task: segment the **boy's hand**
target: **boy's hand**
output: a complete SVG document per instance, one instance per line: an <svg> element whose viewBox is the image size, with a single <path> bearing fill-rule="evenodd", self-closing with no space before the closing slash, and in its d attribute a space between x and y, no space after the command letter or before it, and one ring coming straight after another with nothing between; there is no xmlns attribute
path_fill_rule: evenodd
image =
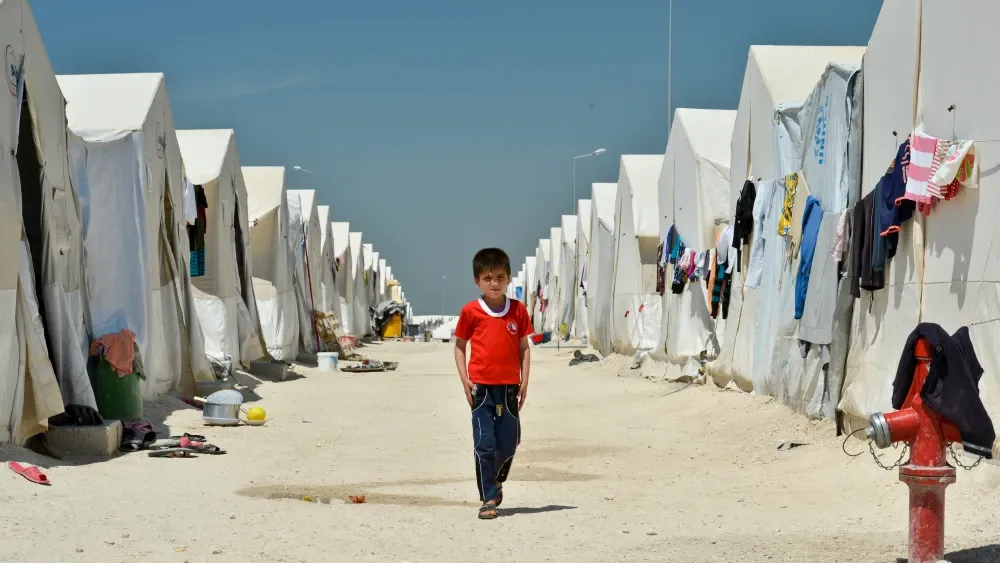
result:
<svg viewBox="0 0 1000 563"><path fill-rule="evenodd" d="M473 391L475 384L469 379L463 379L462 381L465 394L470 408L474 406Z"/></svg>
<svg viewBox="0 0 1000 563"><path fill-rule="evenodd" d="M527 394L527 384L522 384L519 389L518 394L518 410L520 411L523 407L525 403Z"/></svg>

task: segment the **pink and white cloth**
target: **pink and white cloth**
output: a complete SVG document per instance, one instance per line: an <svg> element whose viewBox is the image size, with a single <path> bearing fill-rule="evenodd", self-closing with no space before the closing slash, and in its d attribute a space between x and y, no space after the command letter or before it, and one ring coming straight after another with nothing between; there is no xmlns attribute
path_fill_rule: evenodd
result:
<svg viewBox="0 0 1000 563"><path fill-rule="evenodd" d="M900 200L914 201L921 213L928 216L936 201L953 199L957 195L961 187L973 188L978 186L978 163L976 157L975 145L973 141L950 141L936 138L914 130L910 138L910 159L905 193Z"/></svg>

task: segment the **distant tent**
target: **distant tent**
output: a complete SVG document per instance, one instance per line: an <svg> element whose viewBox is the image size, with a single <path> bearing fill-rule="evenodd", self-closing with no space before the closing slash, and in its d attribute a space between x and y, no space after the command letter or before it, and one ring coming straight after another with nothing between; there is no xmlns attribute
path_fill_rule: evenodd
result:
<svg viewBox="0 0 1000 563"><path fill-rule="evenodd" d="M350 235L350 224L346 222L333 222L332 227L333 243L333 253L337 262L337 270L336 283L337 295L340 301L340 308L342 315L341 321L346 333L356 335L353 300L352 301L354 280L353 267L354 258L351 252Z"/></svg>
<svg viewBox="0 0 1000 563"><path fill-rule="evenodd" d="M351 293L349 295L352 303L353 327L356 336L361 337L368 335L371 331L370 316L368 310L367 287L365 279L366 275L365 260L366 262L362 233L358 232L349 233L350 249L352 257Z"/></svg>
<svg viewBox="0 0 1000 563"><path fill-rule="evenodd" d="M558 329L558 322L560 306L559 284L558 280L561 249L561 227L554 227L550 229L549 245L547 249L547 257L548 263L546 267L547 279L545 290L548 296L547 308L544 318L544 330L555 333Z"/></svg>
<svg viewBox="0 0 1000 563"><path fill-rule="evenodd" d="M615 351L624 354L631 354L638 350L653 350L658 343L661 326L661 298L656 292L656 259L659 240L658 181L664 155L622 155L615 208L615 250L612 312L613 346Z"/></svg>
<svg viewBox="0 0 1000 563"><path fill-rule="evenodd" d="M577 224L578 219L576 215L562 215L561 220L560 237L559 244L561 248L559 255L558 274L558 302L559 306L556 323L559 336L563 338L569 338L572 334L575 312L577 276L577 255L576 238L578 229Z"/></svg>
<svg viewBox="0 0 1000 563"><path fill-rule="evenodd" d="M611 319L614 292L615 230L615 204L618 188L617 183L593 184L589 253L587 265L587 288L588 338L591 346L606 356L612 353L613 324Z"/></svg>
<svg viewBox="0 0 1000 563"><path fill-rule="evenodd" d="M676 110L658 183L660 216L659 232L665 234L672 226L688 248L704 253L716 248L716 239L731 222L729 172L732 133L737 112L730 110L681 109ZM652 355L654 359L666 362L666 367L658 372L669 378L698 376L702 354L712 360L718 355L723 331L716 331L717 326L724 329L723 313L719 311L714 319L711 315L710 304L712 288L706 283L688 283L680 296L665 290L662 299L662 327L660 340Z"/></svg>
<svg viewBox="0 0 1000 563"><path fill-rule="evenodd" d="M278 166L244 166L242 170L247 189L254 290L264 338L270 355L277 360L294 361L299 352L299 314L294 285L293 264L289 240L291 235L285 185L285 168Z"/></svg>
<svg viewBox="0 0 1000 563"><path fill-rule="evenodd" d="M247 212L247 191L232 130L180 130L177 135L187 179L184 190L196 190L189 196L193 203L199 190L207 203L205 212L208 218L203 236L205 242L204 269L192 277L195 307L205 338L206 355L220 360L227 356L249 368L250 362L264 358L266 347L261 331L255 295L253 290L249 222ZM197 211L196 205L186 212Z"/></svg>
<svg viewBox="0 0 1000 563"><path fill-rule="evenodd" d="M318 210L321 232L321 276L320 281L321 289L319 301L320 310L324 312L333 313L342 326L344 321L336 286L336 277L337 271L336 256L334 252L333 225L330 221L330 206L318 206Z"/></svg>
<svg viewBox="0 0 1000 563"><path fill-rule="evenodd" d="M319 259L321 244L321 233L317 207L315 190L287 190L287 197L290 225L290 240L292 244L292 254L296 284L296 295L299 311L301 349L309 353L314 353L318 351L313 319L316 302L320 293L321 263Z"/></svg>
<svg viewBox="0 0 1000 563"><path fill-rule="evenodd" d="M184 210L183 167L163 74L61 75L57 78L67 100L66 113L71 131L70 150L74 185L78 191L86 252L87 290L92 334L97 337L127 329L134 332L146 371L143 394L147 400L178 388L194 392L194 382L215 380L206 356L202 329L196 312L191 284L191 253Z"/></svg>
<svg viewBox="0 0 1000 563"><path fill-rule="evenodd" d="M535 256L535 281L531 291L535 293L535 303L533 325L535 333L541 333L546 330L545 318L552 303L549 291L551 244L550 239L540 239Z"/></svg>
<svg viewBox="0 0 1000 563"><path fill-rule="evenodd" d="M584 339L588 338L588 313L586 305L586 288L588 272L587 263L589 258L592 199L585 199L578 202L576 245L576 251L577 261L576 265L575 304L574 326L573 335L578 338Z"/></svg>

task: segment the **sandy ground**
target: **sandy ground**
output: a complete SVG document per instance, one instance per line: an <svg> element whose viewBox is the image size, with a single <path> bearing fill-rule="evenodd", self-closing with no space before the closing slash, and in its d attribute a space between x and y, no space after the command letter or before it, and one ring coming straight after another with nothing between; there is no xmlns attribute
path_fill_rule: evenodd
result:
<svg viewBox="0 0 1000 563"><path fill-rule="evenodd" d="M198 412L168 398L147 411L174 433L201 432L230 453L193 459L151 459L142 452L96 463L56 463L21 449L0 449L0 460L16 459L45 466L54 486L39 487L0 467L0 560L21 562L402 561L648 561L895 562L906 555L906 490L894 473L877 468L869 454L849 459L829 422L813 423L767 400L711 387L655 383L632 377L613 360L569 368L569 353L536 349L532 385L523 417L523 442L515 462L500 520L479 522L469 418L447 345L393 343L364 348L371 357L403 362L398 372L358 375L296 368L302 376L285 382L264 382L254 389L272 419L265 427L205 428ZM976 475L960 470L958 483L948 490L947 559L955 563L1000 561L1000 491L977 484ZM366 493L365 505L343 504L347 494ZM809 444L783 453L775 448L787 440ZM858 452L863 445L852 440L847 449Z"/></svg>

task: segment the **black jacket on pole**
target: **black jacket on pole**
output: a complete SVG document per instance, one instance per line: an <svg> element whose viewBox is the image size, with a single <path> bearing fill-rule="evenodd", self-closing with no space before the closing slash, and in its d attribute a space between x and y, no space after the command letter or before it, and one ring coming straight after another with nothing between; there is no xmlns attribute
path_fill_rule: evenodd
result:
<svg viewBox="0 0 1000 563"><path fill-rule="evenodd" d="M996 437L992 421L982 402L979 392L979 381L984 371L976 355L970 336L968 327L962 327L953 335L949 335L941 326L934 323L920 323L907 339L893 384L892 406L897 410L901 408L909 392L917 363L913 352L918 338L924 338L932 348L933 357L925 383L920 391L920 396L928 406L940 414L960 431L965 449L968 453L992 459L992 447Z"/></svg>

